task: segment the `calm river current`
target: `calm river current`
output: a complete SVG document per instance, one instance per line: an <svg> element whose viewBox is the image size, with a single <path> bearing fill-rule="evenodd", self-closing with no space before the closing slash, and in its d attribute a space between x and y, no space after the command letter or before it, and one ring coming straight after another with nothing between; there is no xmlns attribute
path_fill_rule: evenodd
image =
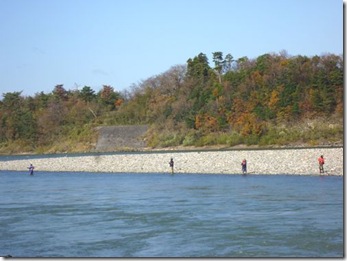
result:
<svg viewBox="0 0 347 261"><path fill-rule="evenodd" d="M344 256L343 201L343 177L333 176L249 175L179 174L126 174L37 172L32 177L26 173L11 171L0 171L0 256L10 255L14 257L340 257Z"/></svg>

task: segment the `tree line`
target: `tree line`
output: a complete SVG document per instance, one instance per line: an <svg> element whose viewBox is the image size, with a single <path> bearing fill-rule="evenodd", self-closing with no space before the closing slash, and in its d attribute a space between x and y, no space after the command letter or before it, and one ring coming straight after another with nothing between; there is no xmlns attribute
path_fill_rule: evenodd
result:
<svg viewBox="0 0 347 261"><path fill-rule="evenodd" d="M212 52L212 66L205 54L201 53L194 57L188 59L186 65L175 65L162 74L156 75L131 86L129 91L118 92L111 85L104 85L97 94L90 86L85 86L81 89L66 90L62 84L56 85L51 93L38 93L33 96L24 96L19 92L4 93L0 105L0 148L4 150L44 151L56 144L57 150L91 150L96 139L95 127L102 125L148 124L150 127L146 137L149 146L155 147L176 146L197 146L223 144L231 146L243 143L265 145L278 144L282 145L290 142L319 143L323 140L340 141L343 135L342 121L343 117L343 60L342 55L327 54L319 56L291 56L283 51L279 53L264 54L254 59L243 57L236 59L230 54L224 56L222 52ZM319 124L313 128L310 124L306 132L303 124L316 119ZM338 126L331 124L328 129L327 124L338 122Z"/></svg>

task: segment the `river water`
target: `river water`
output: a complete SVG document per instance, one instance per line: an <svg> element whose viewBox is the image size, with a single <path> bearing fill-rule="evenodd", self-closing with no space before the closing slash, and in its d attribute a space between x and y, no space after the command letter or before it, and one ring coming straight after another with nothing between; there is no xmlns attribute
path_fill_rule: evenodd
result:
<svg viewBox="0 0 347 261"><path fill-rule="evenodd" d="M340 257L344 257L343 196L343 176L244 175L186 174L136 174L132 173L116 174L94 173L37 172L31 177L27 173L11 171L0 171L0 256L10 255L14 257Z"/></svg>

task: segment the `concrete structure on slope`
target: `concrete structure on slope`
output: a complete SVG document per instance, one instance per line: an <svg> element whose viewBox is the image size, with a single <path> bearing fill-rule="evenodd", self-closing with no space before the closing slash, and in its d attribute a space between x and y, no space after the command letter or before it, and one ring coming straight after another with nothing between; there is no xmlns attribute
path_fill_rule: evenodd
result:
<svg viewBox="0 0 347 261"><path fill-rule="evenodd" d="M108 152L120 150L133 150L142 149L146 147L146 143L144 139L144 135L148 129L148 125L130 125L128 126L108 126L98 127L99 137L96 145L95 150L99 152Z"/></svg>

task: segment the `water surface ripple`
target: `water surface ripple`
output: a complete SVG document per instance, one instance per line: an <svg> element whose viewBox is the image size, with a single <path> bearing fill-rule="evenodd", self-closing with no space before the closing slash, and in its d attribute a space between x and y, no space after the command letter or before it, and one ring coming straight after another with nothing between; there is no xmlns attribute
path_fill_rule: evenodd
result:
<svg viewBox="0 0 347 261"><path fill-rule="evenodd" d="M37 172L33 177L25 173L10 171L0 171L0 235L0 255L18 257L340 257L344 256L343 237L343 177L331 176L250 175L244 176L240 175L156 174L116 174L92 173Z"/></svg>

